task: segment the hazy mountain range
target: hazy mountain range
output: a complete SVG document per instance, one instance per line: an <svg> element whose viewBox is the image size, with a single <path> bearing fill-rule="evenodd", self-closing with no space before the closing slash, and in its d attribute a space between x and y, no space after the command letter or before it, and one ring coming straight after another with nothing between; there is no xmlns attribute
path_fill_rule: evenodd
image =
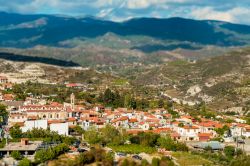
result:
<svg viewBox="0 0 250 166"><path fill-rule="evenodd" d="M115 22L103 20L97 18L91 17L78 18L72 17L49 15L25 15L0 12L0 46L15 47L19 48L28 47L32 47L37 45L56 46L67 46L62 44L61 42L77 38L83 40L87 40L103 36L109 32L122 37L135 36L145 36L155 40L164 41L170 41L187 42L185 43L168 45L168 46L158 43L148 43L132 46L132 48L136 48L145 51L151 51L150 47L154 50L181 48L194 49L195 47L190 44L225 46L242 46L250 43L250 26L244 25L233 24L225 22L208 20L199 21L195 20L179 18L158 19L154 18L141 18L133 19L123 22Z"/></svg>

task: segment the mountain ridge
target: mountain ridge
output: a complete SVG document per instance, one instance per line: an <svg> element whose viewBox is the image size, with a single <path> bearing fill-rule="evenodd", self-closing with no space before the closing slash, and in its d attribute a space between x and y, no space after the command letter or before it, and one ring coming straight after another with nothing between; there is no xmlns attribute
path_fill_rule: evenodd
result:
<svg viewBox="0 0 250 166"><path fill-rule="evenodd" d="M59 43L63 41L75 38L85 38L85 40L102 36L110 32L122 36L145 36L153 38L156 40L171 41L186 41L204 45L229 46L239 46L248 45L250 42L250 26L230 23L221 21L207 20L195 20L177 17L169 18L136 18L121 22L116 22L90 17L86 17L80 18L51 15L41 14L36 15L28 14L17 14L0 12L0 47L11 47L22 48L33 47L37 45L60 46Z"/></svg>

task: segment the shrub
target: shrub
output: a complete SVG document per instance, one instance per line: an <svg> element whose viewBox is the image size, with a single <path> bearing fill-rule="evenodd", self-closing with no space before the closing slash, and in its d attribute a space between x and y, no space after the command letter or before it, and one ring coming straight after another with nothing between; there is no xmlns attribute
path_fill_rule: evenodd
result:
<svg viewBox="0 0 250 166"><path fill-rule="evenodd" d="M69 149L67 145L65 144L60 144L56 146L56 147L45 150L44 149L42 150L37 151L35 155L35 159L36 163L44 163L46 161L54 159L60 155L68 151Z"/></svg>
<svg viewBox="0 0 250 166"><path fill-rule="evenodd" d="M11 153L11 157L12 157L16 160L21 160L23 158L20 152L18 151L12 151Z"/></svg>
<svg viewBox="0 0 250 166"><path fill-rule="evenodd" d="M155 158L155 156L152 160L152 166L159 166L160 164L160 159L159 158Z"/></svg>
<svg viewBox="0 0 250 166"><path fill-rule="evenodd" d="M141 162L141 165L144 166L148 166L149 164L147 160L145 159L144 158Z"/></svg>
<svg viewBox="0 0 250 166"><path fill-rule="evenodd" d="M235 154L235 148L232 146L227 146L224 148L224 152L227 157L232 158Z"/></svg>
<svg viewBox="0 0 250 166"><path fill-rule="evenodd" d="M18 164L18 166L32 166L32 162L28 159L27 158L23 158Z"/></svg>

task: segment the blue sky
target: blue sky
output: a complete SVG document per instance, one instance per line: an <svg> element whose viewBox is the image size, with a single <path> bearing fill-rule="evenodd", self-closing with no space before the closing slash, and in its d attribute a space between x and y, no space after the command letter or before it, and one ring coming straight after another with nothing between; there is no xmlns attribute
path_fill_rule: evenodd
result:
<svg viewBox="0 0 250 166"><path fill-rule="evenodd" d="M81 16L90 15L116 21L121 21L136 17L155 17L159 18L178 17L182 17L196 19L208 19L219 20L250 25L250 0L0 0L0 11L30 14L35 14L39 13L48 14L59 14L77 16Z"/></svg>

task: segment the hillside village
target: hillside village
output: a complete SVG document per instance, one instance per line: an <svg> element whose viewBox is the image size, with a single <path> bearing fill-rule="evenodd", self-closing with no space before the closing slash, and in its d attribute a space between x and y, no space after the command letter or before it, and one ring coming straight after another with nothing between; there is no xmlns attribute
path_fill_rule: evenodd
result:
<svg viewBox="0 0 250 166"><path fill-rule="evenodd" d="M1 90L2 92L0 96L1 103L6 106L7 113L7 117L2 116L2 141L5 138L11 142L4 144L0 150L1 155L7 157L14 152L18 151L32 161L36 161L35 155L41 148L43 144L42 138L37 142L30 138L23 138L21 137L13 138L13 129L16 133L19 129L21 133L28 133L36 129L58 133L60 135L64 137L77 138L80 144L85 143L85 147L74 144L70 146L71 155L78 155L82 150L87 152L90 144L96 144L97 142L88 137L88 132L101 131L111 125L115 130L124 132L132 138L143 133L163 137L168 137L172 140L178 143L182 143L193 151L206 151L209 146L214 151L222 151L227 147L233 147L237 149L241 149L246 154L250 154L250 121L240 114L229 114L234 111L229 111L224 114L220 114L208 116L209 114L204 115L197 110L198 115L195 115L188 111L179 103L174 102L170 107L166 108L163 103L156 108L145 110L137 108L115 107L111 107L105 106L105 103L85 103L79 102L80 100L76 98L77 94L71 93L68 101L58 102L44 98L44 95L39 96L30 94L23 100L18 99L12 90L16 83L11 83L6 76L0 76ZM120 150L112 146L107 145L117 157L113 160L117 162L126 157L130 157L137 162L145 158L150 164L155 153L174 157L175 150L160 145L152 148L156 148L153 156L145 151L137 152L133 155L127 154L126 150ZM77 89L77 93L80 91L89 91L80 83L67 83L63 86L67 89ZM122 143L118 143L121 147L124 143L134 145L129 139ZM22 141L18 144L10 141L16 139ZM175 157L174 162L178 165L178 158ZM30 150L24 149L30 144ZM7 163L11 161L6 159L2 161ZM59 146L58 143L53 142L54 146ZM147 153L146 157L140 153ZM76 134L80 130L83 132Z"/></svg>

